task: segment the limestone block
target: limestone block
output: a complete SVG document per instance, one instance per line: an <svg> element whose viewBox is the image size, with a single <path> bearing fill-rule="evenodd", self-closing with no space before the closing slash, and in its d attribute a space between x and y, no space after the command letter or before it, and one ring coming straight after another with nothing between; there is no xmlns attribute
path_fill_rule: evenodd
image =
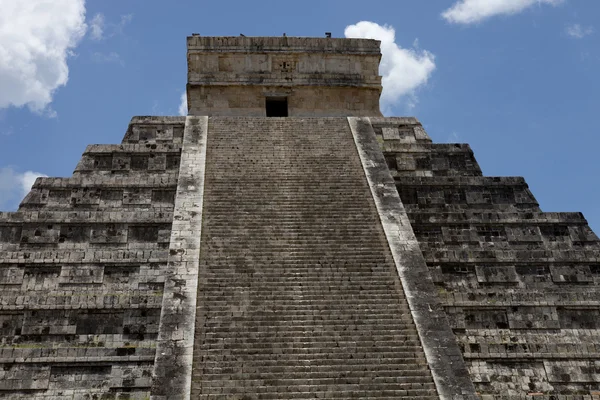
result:
<svg viewBox="0 0 600 400"><path fill-rule="evenodd" d="M542 236L538 227L536 226L511 226L506 228L506 234L509 241L514 242L542 242Z"/></svg>
<svg viewBox="0 0 600 400"><path fill-rule="evenodd" d="M160 309L138 309L136 310L128 310L124 312L123 327L123 334L128 335L141 335L142 337L146 334L154 334L158 333L160 318Z"/></svg>
<svg viewBox="0 0 600 400"><path fill-rule="evenodd" d="M174 135L174 129L173 125L165 125L163 126L158 126L156 129L156 133L155 135L157 143L164 142L168 143L173 141Z"/></svg>
<svg viewBox="0 0 600 400"><path fill-rule="evenodd" d="M85 225L60 225L60 233L58 241L60 243L82 243L86 242L90 240L90 233L91 229Z"/></svg>
<svg viewBox="0 0 600 400"><path fill-rule="evenodd" d="M26 266L24 270L22 290L27 291L36 291L53 289L57 287L61 270L60 266L49 264L51 265L36 265Z"/></svg>
<svg viewBox="0 0 600 400"><path fill-rule="evenodd" d="M175 201L175 196L176 190L165 190L161 189L159 190L152 190L152 196L151 201L154 206L172 206Z"/></svg>
<svg viewBox="0 0 600 400"><path fill-rule="evenodd" d="M550 270L553 282L558 283L593 283L593 277L589 265L572 265L574 266L567 265L563 266L557 265L550 265Z"/></svg>
<svg viewBox="0 0 600 400"><path fill-rule="evenodd" d="M48 389L59 390L89 389L93 388L97 390L102 388L106 390L109 389L112 369L111 365L91 365L65 366L55 365L50 368L49 384Z"/></svg>
<svg viewBox="0 0 600 400"><path fill-rule="evenodd" d="M0 369L0 390L9 390L13 391L20 390L40 390L47 389L49 384L50 367L46 365L24 364L3 364Z"/></svg>
<svg viewBox="0 0 600 400"><path fill-rule="evenodd" d="M148 169L149 161L150 156L145 154L132 154L130 158L130 162L131 162L130 166L131 170L144 171Z"/></svg>
<svg viewBox="0 0 600 400"><path fill-rule="evenodd" d="M399 131L397 127L383 127L382 129L383 135L383 139L386 140L400 140L401 137Z"/></svg>
<svg viewBox="0 0 600 400"><path fill-rule="evenodd" d="M141 225L139 226L129 226L128 235L128 242L147 242L154 243L158 242L159 236L159 232L161 231L160 226ZM164 232L160 240L165 240ZM170 229L164 229L169 231L170 233Z"/></svg>
<svg viewBox="0 0 600 400"><path fill-rule="evenodd" d="M58 243L60 235L60 225L49 224L49 225L29 224L24 226L21 235L21 243L34 244L43 244Z"/></svg>
<svg viewBox="0 0 600 400"><path fill-rule="evenodd" d="M598 242L599 240L595 233L591 229L588 225L582 225L578 226L570 226L569 231L570 237L573 242Z"/></svg>
<svg viewBox="0 0 600 400"><path fill-rule="evenodd" d="M95 161L94 157L85 154L83 154L75 169L76 172L94 170L95 168Z"/></svg>
<svg viewBox="0 0 600 400"><path fill-rule="evenodd" d="M0 334L6 336L21 335L22 331L23 321L24 317L23 312L16 311L14 312L4 312L0 313Z"/></svg>
<svg viewBox="0 0 600 400"><path fill-rule="evenodd" d="M131 166L131 156L127 154L123 154L115 153L112 158L112 168L110 168L114 171L126 171L130 170Z"/></svg>
<svg viewBox="0 0 600 400"><path fill-rule="evenodd" d="M478 282L483 283L498 283L517 282L517 276L514 264L506 266L502 265L497 266L491 265L492 266L484 265L479 265L475 267Z"/></svg>
<svg viewBox="0 0 600 400"><path fill-rule="evenodd" d="M398 172L399 171L413 171L417 169L422 169L419 166L418 159L414 159L416 158L411 156L409 157L405 157L395 156L396 164Z"/></svg>
<svg viewBox="0 0 600 400"><path fill-rule="evenodd" d="M414 134L417 141L431 141L431 139L422 126L418 125L414 127Z"/></svg>
<svg viewBox="0 0 600 400"><path fill-rule="evenodd" d="M148 164L148 169L151 171L158 171L165 170L166 168L166 153L163 153L159 154L151 154L149 155Z"/></svg>
<svg viewBox="0 0 600 400"><path fill-rule="evenodd" d="M492 204L492 198L491 194L487 190L480 188L470 188L465 192L466 198L467 204Z"/></svg>
<svg viewBox="0 0 600 400"><path fill-rule="evenodd" d="M452 243L461 242L477 242L479 237L476 231L472 229L470 225L462 224L453 225L442 227L442 231L444 242Z"/></svg>
<svg viewBox="0 0 600 400"><path fill-rule="evenodd" d="M560 325L557 311L555 307L512 307L508 314L509 326L512 329L560 329Z"/></svg>
<svg viewBox="0 0 600 400"><path fill-rule="evenodd" d="M93 162L93 169L98 170L109 170L113 169L113 155L111 154L101 154L99 155L97 154L92 156ZM118 166L118 161L116 162L117 166Z"/></svg>
<svg viewBox="0 0 600 400"><path fill-rule="evenodd" d="M98 205L100 201L101 189L95 188L81 187L83 188L76 188L72 189L71 194L71 203L73 206L80 205Z"/></svg>
<svg viewBox="0 0 600 400"><path fill-rule="evenodd" d="M464 315L465 327L468 329L509 329L509 321L507 313L505 309L497 309L487 308L485 309L464 309Z"/></svg>
<svg viewBox="0 0 600 400"><path fill-rule="evenodd" d="M49 190L45 188L38 188L34 187L25 197L22 202L22 204L29 205L42 205L47 203L48 199Z"/></svg>
<svg viewBox="0 0 600 400"><path fill-rule="evenodd" d="M124 190L120 189L102 189L99 204L100 209L121 208L123 204Z"/></svg>
<svg viewBox="0 0 600 400"><path fill-rule="evenodd" d="M124 313L121 311L114 311L112 312L100 310L86 310L78 313L75 318L76 334L80 335L95 334L123 334L123 329Z"/></svg>
<svg viewBox="0 0 600 400"><path fill-rule="evenodd" d="M25 270L17 264L0 264L0 285L17 285L22 284Z"/></svg>
<svg viewBox="0 0 600 400"><path fill-rule="evenodd" d="M449 161L447 157L437 157L437 156L431 158L431 169L434 171L444 171L449 169Z"/></svg>
<svg viewBox="0 0 600 400"><path fill-rule="evenodd" d="M152 190L148 189L136 188L130 189L125 189L123 195L123 205L150 205L152 202Z"/></svg>
<svg viewBox="0 0 600 400"><path fill-rule="evenodd" d="M133 134L131 138L141 143L145 143L154 142L156 139L156 126L133 126L132 129Z"/></svg>
<svg viewBox="0 0 600 400"><path fill-rule="evenodd" d="M0 226L0 242L5 243L19 243L21 239L22 235L22 226Z"/></svg>
<svg viewBox="0 0 600 400"><path fill-rule="evenodd" d="M596 382L596 383L600 382L600 361L560 361L548 360L543 362L547 375L548 382L579 382L583 383Z"/></svg>
<svg viewBox="0 0 600 400"><path fill-rule="evenodd" d="M64 206L69 206L71 203L72 190L68 189L50 189L47 204L49 207Z"/></svg>
<svg viewBox="0 0 600 400"><path fill-rule="evenodd" d="M100 284L103 282L104 272L104 267L99 265L66 265L61 267L61 273L59 279L59 284Z"/></svg>
<svg viewBox="0 0 600 400"><path fill-rule="evenodd" d="M24 316L22 330L22 335L56 335L75 334L76 326L76 314L70 310L63 311L53 310L35 310L31 311L25 311Z"/></svg>
<svg viewBox="0 0 600 400"><path fill-rule="evenodd" d="M484 226L478 226L475 228L479 241L484 242L494 242L494 243L508 240L507 239L506 231L504 226L498 225L486 225Z"/></svg>
<svg viewBox="0 0 600 400"><path fill-rule="evenodd" d="M445 204L445 194L443 188L434 187L426 191L419 191L419 204Z"/></svg>
<svg viewBox="0 0 600 400"><path fill-rule="evenodd" d="M547 382L546 371L543 363L539 362L502 361L490 362L483 362L471 361L469 367L470 372L478 390L482 393L488 393L516 398L520 396L524 393L534 393L538 392L543 393L551 392L554 388L551 384Z"/></svg>
<svg viewBox="0 0 600 400"><path fill-rule="evenodd" d="M90 243L126 243L128 239L128 230L127 225L117 224L104 224L102 225L94 225L91 230Z"/></svg>

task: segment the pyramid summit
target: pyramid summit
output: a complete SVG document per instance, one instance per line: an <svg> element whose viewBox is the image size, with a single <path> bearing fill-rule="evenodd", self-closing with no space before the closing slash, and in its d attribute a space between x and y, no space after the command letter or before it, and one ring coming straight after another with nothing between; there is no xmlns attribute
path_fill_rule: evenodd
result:
<svg viewBox="0 0 600 400"><path fill-rule="evenodd" d="M434 144L416 117L383 117L380 111L379 41L364 39L276 37L205 37L194 34L187 39L188 78L187 85L188 117L133 117L120 145L88 145L71 178L39 178L16 212L0 212L0 397L10 399L453 399L600 399L600 289L600 242L580 213L543 213L522 177L484 177L468 144Z"/></svg>

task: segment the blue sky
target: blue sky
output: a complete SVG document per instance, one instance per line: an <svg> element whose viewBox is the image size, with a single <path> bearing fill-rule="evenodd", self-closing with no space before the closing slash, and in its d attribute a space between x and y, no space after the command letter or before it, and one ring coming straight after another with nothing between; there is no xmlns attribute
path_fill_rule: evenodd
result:
<svg viewBox="0 0 600 400"><path fill-rule="evenodd" d="M0 0L0 210L16 209L25 188L36 174L70 176L87 144L120 142L132 115L177 115L186 80L185 37L194 32L204 35L291 36L324 36L326 30L342 38L347 27L366 20L375 24L356 27L354 34L388 34L385 56L387 60L386 115L413 115L420 119L435 142L469 142L486 176L524 176L545 211L582 211L596 232L600 232L599 131L595 118L600 110L600 1L555 0L365 1L341 0L291 2L273 1L225 1L219 2L134 0L118 1L46 0ZM395 29L395 39L390 39L391 28Z"/></svg>

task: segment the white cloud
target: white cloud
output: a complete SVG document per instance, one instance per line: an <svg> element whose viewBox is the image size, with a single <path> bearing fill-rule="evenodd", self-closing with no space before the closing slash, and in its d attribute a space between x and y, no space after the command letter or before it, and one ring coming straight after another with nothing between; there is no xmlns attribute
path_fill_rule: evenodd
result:
<svg viewBox="0 0 600 400"><path fill-rule="evenodd" d="M23 173L19 173L10 167L0 168L0 210L4 210L6 208L16 208L19 201L23 199L25 195L29 192L37 177L46 177L47 175L32 171L27 171Z"/></svg>
<svg viewBox="0 0 600 400"><path fill-rule="evenodd" d="M52 101L53 93L60 87L67 83L69 72L66 60L86 32L84 0L30 0L26 1L0 0L0 73L0 109L11 106L20 107L27 105L32 111L43 113Z"/></svg>
<svg viewBox="0 0 600 400"><path fill-rule="evenodd" d="M179 115L182 116L187 116L188 112L187 100L187 96L186 92L183 92L180 98L180 104L178 110Z"/></svg>
<svg viewBox="0 0 600 400"><path fill-rule="evenodd" d="M543 4L556 5L565 1L563 0L460 0L447 10L442 13L442 17L449 22L454 23L469 24L476 23L497 15L510 15L519 13L528 8L537 4Z"/></svg>
<svg viewBox="0 0 600 400"><path fill-rule="evenodd" d="M571 37L578 39L580 39L586 36L590 35L594 32L594 28L590 26L586 27L583 27L579 24L575 24L568 26L565 30L565 32Z"/></svg>
<svg viewBox="0 0 600 400"><path fill-rule="evenodd" d="M93 40L99 40L103 39L105 24L105 16L101 13L99 13L94 16L90 22L90 33Z"/></svg>
<svg viewBox="0 0 600 400"><path fill-rule="evenodd" d="M389 110L392 104L397 103L403 96L408 102L410 107L416 101L415 90L426 83L436 67L434 55L428 51L419 49L417 39L413 44L413 49L406 49L399 46L395 41L395 31L393 27L386 25L382 26L370 21L361 21L354 25L346 26L345 33L346 38L368 38L380 40L382 56L380 67L383 89L381 100L384 113Z"/></svg>

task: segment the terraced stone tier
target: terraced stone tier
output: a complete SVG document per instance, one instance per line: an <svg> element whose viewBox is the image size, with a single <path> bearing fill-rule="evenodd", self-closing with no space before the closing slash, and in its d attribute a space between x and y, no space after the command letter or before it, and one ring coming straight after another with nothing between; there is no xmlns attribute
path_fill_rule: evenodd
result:
<svg viewBox="0 0 600 400"><path fill-rule="evenodd" d="M380 142L420 247L475 386L483 399L567 399L590 400L600 398L600 379L598 373L600 322L600 242L580 213L543 213L522 177L478 177L479 168L467 145L453 144L402 143L384 137Z"/></svg>
<svg viewBox="0 0 600 400"><path fill-rule="evenodd" d="M0 213L0 398L13 400L132 399L149 399L162 305L179 163L184 122L182 118L134 118L122 145L93 145L88 147L72 178L39 178L17 212Z"/></svg>
<svg viewBox="0 0 600 400"><path fill-rule="evenodd" d="M356 398L433 399L438 397L364 174L347 120L339 118L211 118L209 123L193 373L192 399L271 399Z"/></svg>

